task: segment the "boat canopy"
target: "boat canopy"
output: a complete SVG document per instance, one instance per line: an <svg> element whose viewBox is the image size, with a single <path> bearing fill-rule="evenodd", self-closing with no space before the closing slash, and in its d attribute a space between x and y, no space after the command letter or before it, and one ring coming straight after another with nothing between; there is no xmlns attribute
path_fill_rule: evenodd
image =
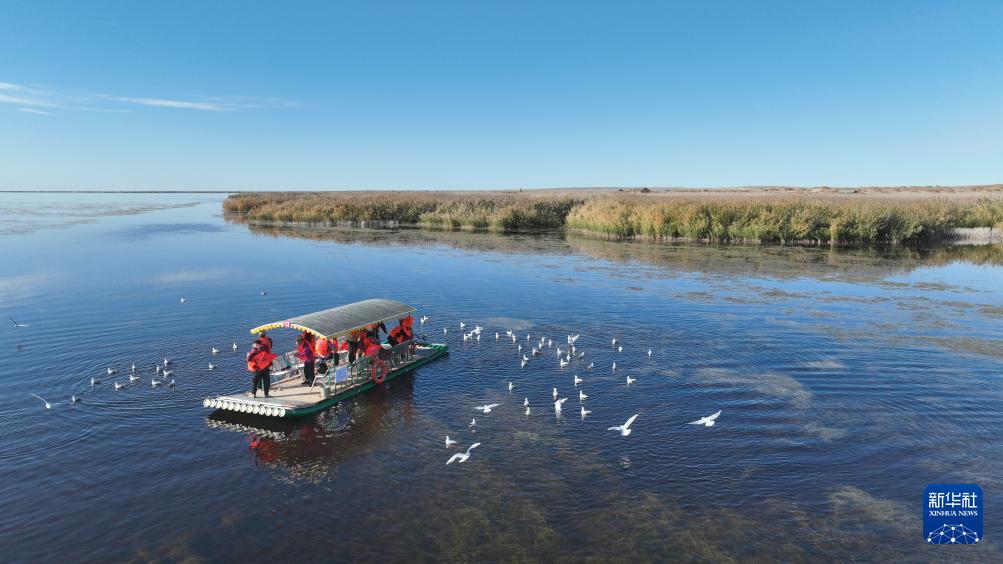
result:
<svg viewBox="0 0 1003 564"><path fill-rule="evenodd" d="M415 311L415 308L400 302L384 299L370 299L362 301L263 325L251 329L251 334L278 328L288 328L309 332L324 338L334 338L348 335L353 331L377 323L401 318Z"/></svg>

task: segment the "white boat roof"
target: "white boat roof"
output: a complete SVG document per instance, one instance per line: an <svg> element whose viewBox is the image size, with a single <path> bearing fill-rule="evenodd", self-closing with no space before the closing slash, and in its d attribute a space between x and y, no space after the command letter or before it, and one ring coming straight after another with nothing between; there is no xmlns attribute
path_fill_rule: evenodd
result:
<svg viewBox="0 0 1003 564"><path fill-rule="evenodd" d="M252 334L273 329L286 328L310 332L325 338L333 338L347 335L354 331L376 323L403 318L415 311L414 307L397 301L385 299L370 299L362 301L262 325L249 330Z"/></svg>

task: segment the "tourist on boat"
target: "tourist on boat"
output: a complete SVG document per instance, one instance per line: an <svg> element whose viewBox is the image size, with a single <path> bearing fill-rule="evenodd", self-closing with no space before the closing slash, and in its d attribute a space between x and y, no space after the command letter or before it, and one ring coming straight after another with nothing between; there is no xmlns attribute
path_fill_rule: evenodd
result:
<svg viewBox="0 0 1003 564"><path fill-rule="evenodd" d="M393 347L403 342L410 341L413 337L413 333L411 329L411 323L409 322L414 320L409 316L399 320L399 325L389 332L387 339L388 343Z"/></svg>
<svg viewBox="0 0 1003 564"><path fill-rule="evenodd" d="M318 338L314 348L314 352L319 360L329 360L331 355L332 346L330 340L326 338Z"/></svg>
<svg viewBox="0 0 1003 564"><path fill-rule="evenodd" d="M351 364L356 360L359 350L365 350L361 347L362 331L357 330L352 332L346 339L348 347L348 363Z"/></svg>
<svg viewBox="0 0 1003 564"><path fill-rule="evenodd" d="M255 343L260 344L271 354L273 343L272 338L268 337L265 331L260 331Z"/></svg>
<svg viewBox="0 0 1003 564"><path fill-rule="evenodd" d="M259 387L263 390L265 398L269 397L270 379L270 369L272 361L277 357L261 344L255 341L246 357L247 365L248 370L254 374L252 381L252 396L256 397L257 391Z"/></svg>
<svg viewBox="0 0 1003 564"><path fill-rule="evenodd" d="M314 378L314 367L315 355L311 341L304 336L308 334L305 332L297 338L297 351L296 355L299 360L303 362L303 374L307 385L312 387Z"/></svg>

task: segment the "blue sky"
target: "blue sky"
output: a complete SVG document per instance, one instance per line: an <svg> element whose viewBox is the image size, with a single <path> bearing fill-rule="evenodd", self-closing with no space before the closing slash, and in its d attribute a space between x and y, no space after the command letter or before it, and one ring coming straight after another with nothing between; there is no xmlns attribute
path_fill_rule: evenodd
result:
<svg viewBox="0 0 1003 564"><path fill-rule="evenodd" d="M582 186L882 185L994 183L1003 181L1003 2L958 2L408 2L133 2L6 2L0 16L0 189L453 189Z"/></svg>

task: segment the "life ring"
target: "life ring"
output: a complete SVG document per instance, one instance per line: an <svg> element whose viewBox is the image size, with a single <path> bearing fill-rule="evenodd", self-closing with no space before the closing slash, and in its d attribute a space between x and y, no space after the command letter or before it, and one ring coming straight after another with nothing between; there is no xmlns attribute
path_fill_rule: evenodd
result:
<svg viewBox="0 0 1003 564"><path fill-rule="evenodd" d="M388 366L385 361L378 359L374 359L371 365L371 379L377 384L382 384L384 381L388 373Z"/></svg>

